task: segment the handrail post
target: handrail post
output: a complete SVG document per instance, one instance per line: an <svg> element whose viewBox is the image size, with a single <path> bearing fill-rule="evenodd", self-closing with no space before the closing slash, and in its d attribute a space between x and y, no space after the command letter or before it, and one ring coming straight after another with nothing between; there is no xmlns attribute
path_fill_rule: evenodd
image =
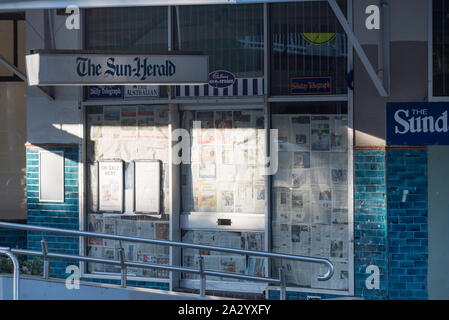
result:
<svg viewBox="0 0 449 320"><path fill-rule="evenodd" d="M281 266L279 269L280 290L280 300L286 300L286 283L285 270L284 266Z"/></svg>
<svg viewBox="0 0 449 320"><path fill-rule="evenodd" d="M119 242L120 244L119 255L121 263L121 286L122 288L126 288L127 284L127 276L126 274L127 272L125 264L125 254L124 249L122 245L121 241Z"/></svg>
<svg viewBox="0 0 449 320"><path fill-rule="evenodd" d="M42 236L41 245L44 262L43 265L43 278L46 280L48 280L49 276L49 266L48 251L48 247L46 239Z"/></svg>
<svg viewBox="0 0 449 320"><path fill-rule="evenodd" d="M3 254L9 257L13 263L13 269L14 267L13 274L13 300L19 300L20 294L20 285L19 280L20 276L19 263L15 255L11 252L10 248L0 248L0 254Z"/></svg>
<svg viewBox="0 0 449 320"><path fill-rule="evenodd" d="M206 278L204 274L204 257L200 255L198 263L199 261L200 279L200 297L205 297L206 283Z"/></svg>

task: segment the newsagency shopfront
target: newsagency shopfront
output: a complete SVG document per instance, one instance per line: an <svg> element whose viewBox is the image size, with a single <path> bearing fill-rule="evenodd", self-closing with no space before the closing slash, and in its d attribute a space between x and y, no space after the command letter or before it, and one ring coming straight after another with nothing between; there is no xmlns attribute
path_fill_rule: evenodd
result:
<svg viewBox="0 0 449 320"><path fill-rule="evenodd" d="M326 1L263 4L221 5L189 5L174 7L88 8L82 10L83 22L79 31L62 30L53 37L54 45L48 45L30 29L27 34L28 107L29 111L27 155L28 223L114 234L326 258L334 264L334 276L328 281L318 281L317 276L326 273L325 265L277 260L207 251L131 243L105 239L54 236L49 241L49 250L119 260L119 247L123 244L127 261L197 267L201 255L207 269L278 278L279 267L285 267L289 298L304 298L311 295L354 296L353 199L352 91L348 87L348 75L353 61L346 34ZM198 289L198 276L151 269L128 268L128 284L167 289L181 288ZM268 288L266 284L208 276L207 290L264 294L271 299L279 296L279 287ZM96 263L80 263L83 280L119 283L120 268ZM26 19L38 30L46 31L45 10L29 10ZM56 260L51 263L51 276L63 277L70 262ZM28 233L28 247L40 247L41 234ZM50 101L35 85L52 87L54 100ZM67 16L56 14L52 17L55 24L64 22ZM345 1L338 1L345 15L349 9Z"/></svg>

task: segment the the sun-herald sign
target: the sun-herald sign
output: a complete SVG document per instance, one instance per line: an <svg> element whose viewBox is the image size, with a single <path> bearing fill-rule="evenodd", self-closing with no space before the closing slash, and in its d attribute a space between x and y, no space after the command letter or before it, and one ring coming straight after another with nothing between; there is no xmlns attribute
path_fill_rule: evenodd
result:
<svg viewBox="0 0 449 320"><path fill-rule="evenodd" d="M183 84L204 84L208 82L208 57L203 55L175 54L158 54L152 55L130 54L114 54L73 52L38 52L26 56L26 63L29 86L40 85L107 85L150 84L166 85Z"/></svg>
<svg viewBox="0 0 449 320"><path fill-rule="evenodd" d="M387 103L387 145L412 145L416 146L433 145L449 145L449 129L448 125L449 103L415 103Z"/></svg>

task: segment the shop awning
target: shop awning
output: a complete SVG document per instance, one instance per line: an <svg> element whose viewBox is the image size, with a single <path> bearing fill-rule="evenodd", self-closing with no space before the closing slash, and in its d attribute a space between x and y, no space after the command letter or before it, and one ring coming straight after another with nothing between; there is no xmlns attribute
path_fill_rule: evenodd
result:
<svg viewBox="0 0 449 320"><path fill-rule="evenodd" d="M125 0L127 1L119 0L0 0L0 10L12 10L39 9L66 8L71 5L75 5L81 8L106 7L122 7L145 6L156 6L179 5L224 4L263 3L269 2L310 1L327 1L325 0Z"/></svg>
<svg viewBox="0 0 449 320"><path fill-rule="evenodd" d="M5 10L42 9L59 8L65 8L75 5L81 8L104 7L157 6L178 5L234 4L253 3L268 3L298 1L327 1L335 14L341 25L347 35L349 40L362 62L364 66L380 95L383 97L389 96L389 63L384 66L383 75L383 80L380 79L361 46L352 29L352 27L343 13L335 0L125 0L127 1L119 0L0 0L0 11ZM386 0L381 7L381 15L383 19L382 37L384 56L389 56L389 51L388 0Z"/></svg>

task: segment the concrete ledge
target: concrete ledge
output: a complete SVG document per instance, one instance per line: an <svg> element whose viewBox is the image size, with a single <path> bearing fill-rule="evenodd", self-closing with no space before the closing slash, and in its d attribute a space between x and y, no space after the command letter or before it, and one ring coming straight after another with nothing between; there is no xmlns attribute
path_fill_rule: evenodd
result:
<svg viewBox="0 0 449 320"><path fill-rule="evenodd" d="M118 285L96 283L80 281L80 288L71 290L67 289L65 284L65 280L59 279L50 279L46 281L40 277L23 275L20 279L20 300L218 300L227 298L206 296L202 298L195 294L176 292L161 290L131 287L122 288ZM11 274L0 274L0 300L12 300L12 290L13 286Z"/></svg>

